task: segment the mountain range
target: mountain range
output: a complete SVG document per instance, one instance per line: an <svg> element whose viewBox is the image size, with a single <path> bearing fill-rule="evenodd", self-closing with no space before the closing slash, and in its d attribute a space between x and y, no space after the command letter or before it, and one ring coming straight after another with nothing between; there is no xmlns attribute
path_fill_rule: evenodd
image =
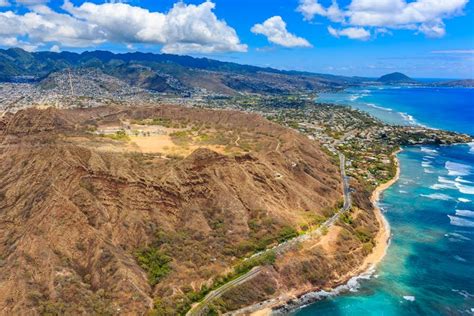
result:
<svg viewBox="0 0 474 316"><path fill-rule="evenodd" d="M279 70L219 61L206 58L198 58L166 54L136 53L115 54L107 51L96 51L79 53L65 52L58 53L48 52L27 52L17 47L4 50L0 50L0 81L40 81L52 73L66 69L81 68L93 68L101 71L107 75L113 76L138 87L159 92L178 92L204 90L216 93L233 94L239 92L262 93L286 93L298 91L310 91L339 88L362 81L362 78L338 76L305 72Z"/></svg>
<svg viewBox="0 0 474 316"><path fill-rule="evenodd" d="M186 94L197 92L207 92L217 94L233 95L241 93L282 94L302 93L340 90L350 86L355 86L371 84L423 84L403 74L397 72L383 76L378 79L362 77L352 77L297 71L288 71L214 60L212 59L166 54L143 53L139 52L117 54L107 51L87 51L82 53L66 52L28 52L20 48L11 48L4 50L0 48L0 82L40 82L42 87L53 88L61 83L54 83L55 74L63 72L81 73L85 70L96 75L92 80L101 81L102 75L115 78L130 86L161 93ZM460 81L450 81L432 83L433 86L474 86L472 79ZM107 87L107 82L103 82L103 86ZM43 80L47 80L47 84L43 84Z"/></svg>

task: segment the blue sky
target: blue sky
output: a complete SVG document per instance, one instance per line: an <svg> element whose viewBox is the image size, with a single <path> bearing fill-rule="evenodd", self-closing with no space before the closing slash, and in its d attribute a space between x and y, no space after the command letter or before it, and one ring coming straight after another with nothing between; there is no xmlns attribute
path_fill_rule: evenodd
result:
<svg viewBox="0 0 474 316"><path fill-rule="evenodd" d="M210 2L190 0L177 4L175 0L152 0L110 1L91 0L57 1L35 0L0 0L0 47L20 46L30 50L66 50L79 51L97 49L108 49L116 52L139 51L178 53L270 67L347 75L376 76L395 71L402 71L413 77L450 78L474 78L474 4L468 0L255 0L214 0Z"/></svg>

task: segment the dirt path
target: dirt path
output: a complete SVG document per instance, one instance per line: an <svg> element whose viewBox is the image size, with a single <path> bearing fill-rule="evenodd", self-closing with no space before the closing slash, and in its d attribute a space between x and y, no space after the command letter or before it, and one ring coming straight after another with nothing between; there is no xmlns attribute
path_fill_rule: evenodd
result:
<svg viewBox="0 0 474 316"><path fill-rule="evenodd" d="M236 145L234 146L240 147L239 143L238 143L240 140L240 135L238 135L237 138L234 143Z"/></svg>

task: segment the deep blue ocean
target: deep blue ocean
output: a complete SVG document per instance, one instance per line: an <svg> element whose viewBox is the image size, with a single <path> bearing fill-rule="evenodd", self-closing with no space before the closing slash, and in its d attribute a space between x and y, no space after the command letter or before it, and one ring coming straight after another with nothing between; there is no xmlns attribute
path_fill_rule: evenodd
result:
<svg viewBox="0 0 474 316"><path fill-rule="evenodd" d="M474 89L460 88L435 88L413 87L369 87L348 89L343 93L323 94L316 101L347 105L370 113L386 122L394 124L420 125L474 134Z"/></svg>
<svg viewBox="0 0 474 316"><path fill-rule="evenodd" d="M383 194L380 205L391 227L392 240L386 256L371 276L350 280L349 291L344 294L330 296L295 312L297 316L318 315L474 315L474 144L447 146L419 146L407 147L398 155L401 165L401 179ZM378 88L351 89L343 93L323 95L318 101L346 104L369 112L382 120L396 124L422 124L427 126L474 134L474 89L394 88Z"/></svg>

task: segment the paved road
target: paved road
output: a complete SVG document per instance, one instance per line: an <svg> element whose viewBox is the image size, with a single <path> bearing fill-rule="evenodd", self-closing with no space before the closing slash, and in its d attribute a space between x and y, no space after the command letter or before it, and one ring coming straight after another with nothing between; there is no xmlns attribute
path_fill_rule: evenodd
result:
<svg viewBox="0 0 474 316"><path fill-rule="evenodd" d="M229 289L233 287L244 283L251 279L257 275L262 271L263 267L257 266L245 274L236 279L233 280L223 285L219 288L213 291L206 295L204 299L192 308L186 315L203 315L204 310L210 302L216 298L220 297L223 294Z"/></svg>
<svg viewBox="0 0 474 316"><path fill-rule="evenodd" d="M342 208L331 217L324 222L318 229L279 244L270 249L257 253L250 257L251 258L261 255L270 251L274 251L278 255L283 253L292 248L297 244L301 242L322 234L323 229L329 228L331 226L338 220L340 216L351 208L352 202L350 194L349 179L345 172L345 156L340 153L339 155L341 175L343 182L343 186L344 202ZM202 301L195 305L188 311L187 316L202 316L208 304L214 299L219 297L231 288L244 283L253 278L262 271L263 267L257 266L242 276L223 285L215 290L210 292Z"/></svg>

